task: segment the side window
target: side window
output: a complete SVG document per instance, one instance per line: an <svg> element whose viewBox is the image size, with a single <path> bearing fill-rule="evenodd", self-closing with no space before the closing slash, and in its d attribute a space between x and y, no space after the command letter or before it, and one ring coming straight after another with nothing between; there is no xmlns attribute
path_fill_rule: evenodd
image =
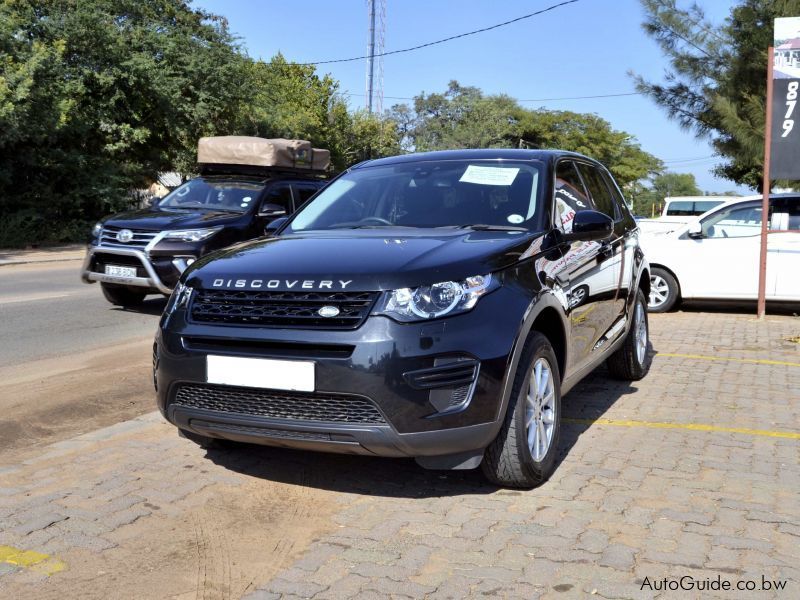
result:
<svg viewBox="0 0 800 600"><path fill-rule="evenodd" d="M695 213L693 203L690 201L671 201L668 206L665 212L666 216L693 216Z"/></svg>
<svg viewBox="0 0 800 600"><path fill-rule="evenodd" d="M583 210L593 210L594 206L589 197L580 175L572 161L560 161L556 167L556 176L554 198L554 205L555 225L565 232L570 232L572 228L572 220L577 212Z"/></svg>
<svg viewBox="0 0 800 600"><path fill-rule="evenodd" d="M298 208L304 204L307 200L317 192L320 188L315 186L307 185L300 185L296 184L292 187L294 188L296 208Z"/></svg>
<svg viewBox="0 0 800 600"><path fill-rule="evenodd" d="M291 187L289 183L279 183L271 185L262 203L262 210L265 205L268 204L278 205L284 208L288 214L292 212L293 208L291 191Z"/></svg>
<svg viewBox="0 0 800 600"><path fill-rule="evenodd" d="M607 185L601 174L595 167L585 164L580 164L579 169L597 210L616 220L618 216L615 209L611 194Z"/></svg>
<svg viewBox="0 0 800 600"><path fill-rule="evenodd" d="M756 236L760 234L761 228L762 211L760 206L753 205L735 206L718 212L702 221L702 229L703 237L710 238L728 238Z"/></svg>
<svg viewBox="0 0 800 600"><path fill-rule="evenodd" d="M614 201L614 208L616 212L616 216L615 221L621 221L626 220L633 221L629 206L628 205L618 186L611 175L606 171L601 171L601 175L606 183L609 190Z"/></svg>
<svg viewBox="0 0 800 600"><path fill-rule="evenodd" d="M788 197L790 198L775 198L770 200L770 217L769 230L800 230L800 198Z"/></svg>

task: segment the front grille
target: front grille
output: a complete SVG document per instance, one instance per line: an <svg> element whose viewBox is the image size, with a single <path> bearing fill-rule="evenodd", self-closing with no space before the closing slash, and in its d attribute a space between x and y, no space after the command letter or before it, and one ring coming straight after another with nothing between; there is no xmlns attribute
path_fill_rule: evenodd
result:
<svg viewBox="0 0 800 600"><path fill-rule="evenodd" d="M208 290L198 289L194 295L190 312L192 321L207 323L228 323L232 324L329 329L354 329L360 326L368 315L378 296L377 292L257 291ZM340 313L334 317L321 317L318 313L319 309L326 306L334 306Z"/></svg>
<svg viewBox="0 0 800 600"><path fill-rule="evenodd" d="M128 242L122 242L117 239L118 232L127 228L108 226L102 228L99 240L100 246L119 248L127 248L140 250L145 248L160 232L135 229L130 229L133 235L132 239Z"/></svg>
<svg viewBox="0 0 800 600"><path fill-rule="evenodd" d="M372 401L365 397L346 394L312 393L255 389L227 386L198 385L193 384L179 386L173 401L175 405L220 412L288 420L326 422L357 424L386 424L385 420Z"/></svg>

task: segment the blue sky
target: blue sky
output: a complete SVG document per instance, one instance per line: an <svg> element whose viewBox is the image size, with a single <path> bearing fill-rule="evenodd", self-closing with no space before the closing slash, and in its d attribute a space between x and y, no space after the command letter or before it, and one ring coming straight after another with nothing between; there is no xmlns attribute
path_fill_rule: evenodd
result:
<svg viewBox="0 0 800 600"><path fill-rule="evenodd" d="M486 93L504 93L521 100L624 93L634 91L629 70L651 79L661 79L666 65L658 47L642 30L643 12L638 0L582 0L541 15L492 31L384 59L384 108L401 101L388 98L443 91L450 80L482 88ZM194 5L226 17L251 56L268 59L280 50L289 61L309 62L365 55L367 46L367 6L365 0L306 0L299 2L268 0L196 0ZM663 159L671 171L694 173L701 189L717 193L738 188L731 182L714 178L710 172L717 160L708 144L683 131L649 100L640 96L522 103L527 107L597 113L617 128L635 136L643 149ZM404 48L502 22L554 4L559 0L387 0L385 50ZM366 60L320 66L320 70L338 79L353 108L364 106ZM698 0L712 20L719 23L729 14L732 0Z"/></svg>

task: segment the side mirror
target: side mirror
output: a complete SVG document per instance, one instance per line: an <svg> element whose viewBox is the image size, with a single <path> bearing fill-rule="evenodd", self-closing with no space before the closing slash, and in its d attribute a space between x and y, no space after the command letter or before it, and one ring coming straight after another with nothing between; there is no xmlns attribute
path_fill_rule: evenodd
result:
<svg viewBox="0 0 800 600"><path fill-rule="evenodd" d="M160 202L163 198L161 197L154 196L152 197L146 201L147 206L152 207L157 207Z"/></svg>
<svg viewBox="0 0 800 600"><path fill-rule="evenodd" d="M274 232L284 225L288 219L288 217L281 217L276 219L275 219L266 224L264 231L264 233L267 237L275 233Z"/></svg>
<svg viewBox="0 0 800 600"><path fill-rule="evenodd" d="M613 220L607 215L598 211L590 210L576 212L572 222L572 231L561 236L564 241L598 241L610 238L613 233L614 225Z"/></svg>
<svg viewBox="0 0 800 600"><path fill-rule="evenodd" d="M699 221L695 221L689 225L688 230L687 228L687 233L690 238L696 239L703 238L703 235L701 223Z"/></svg>
<svg viewBox="0 0 800 600"><path fill-rule="evenodd" d="M276 204L268 203L262 204L262 206L257 216L268 217L280 217L286 215L287 213L284 207L280 205Z"/></svg>

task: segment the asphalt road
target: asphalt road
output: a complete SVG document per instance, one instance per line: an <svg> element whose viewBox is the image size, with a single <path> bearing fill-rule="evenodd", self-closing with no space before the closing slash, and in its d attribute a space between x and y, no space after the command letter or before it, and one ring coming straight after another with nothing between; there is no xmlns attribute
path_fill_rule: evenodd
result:
<svg viewBox="0 0 800 600"><path fill-rule="evenodd" d="M81 262L69 261L22 265L0 266L0 366L12 366L39 359L66 355L122 342L130 339L154 334L158 319L165 302L162 296L150 296L141 309L135 311L113 306L104 299L99 284L86 285L79 278Z"/></svg>
<svg viewBox="0 0 800 600"><path fill-rule="evenodd" d="M153 296L138 310L127 310L113 306L104 299L99 284L86 285L79 278L81 260L65 260L56 262L0 266L0 458L18 460L24 457L10 454L35 452L36 448L144 414L155 409L151 370L151 348L158 319L166 300L160 296Z"/></svg>

